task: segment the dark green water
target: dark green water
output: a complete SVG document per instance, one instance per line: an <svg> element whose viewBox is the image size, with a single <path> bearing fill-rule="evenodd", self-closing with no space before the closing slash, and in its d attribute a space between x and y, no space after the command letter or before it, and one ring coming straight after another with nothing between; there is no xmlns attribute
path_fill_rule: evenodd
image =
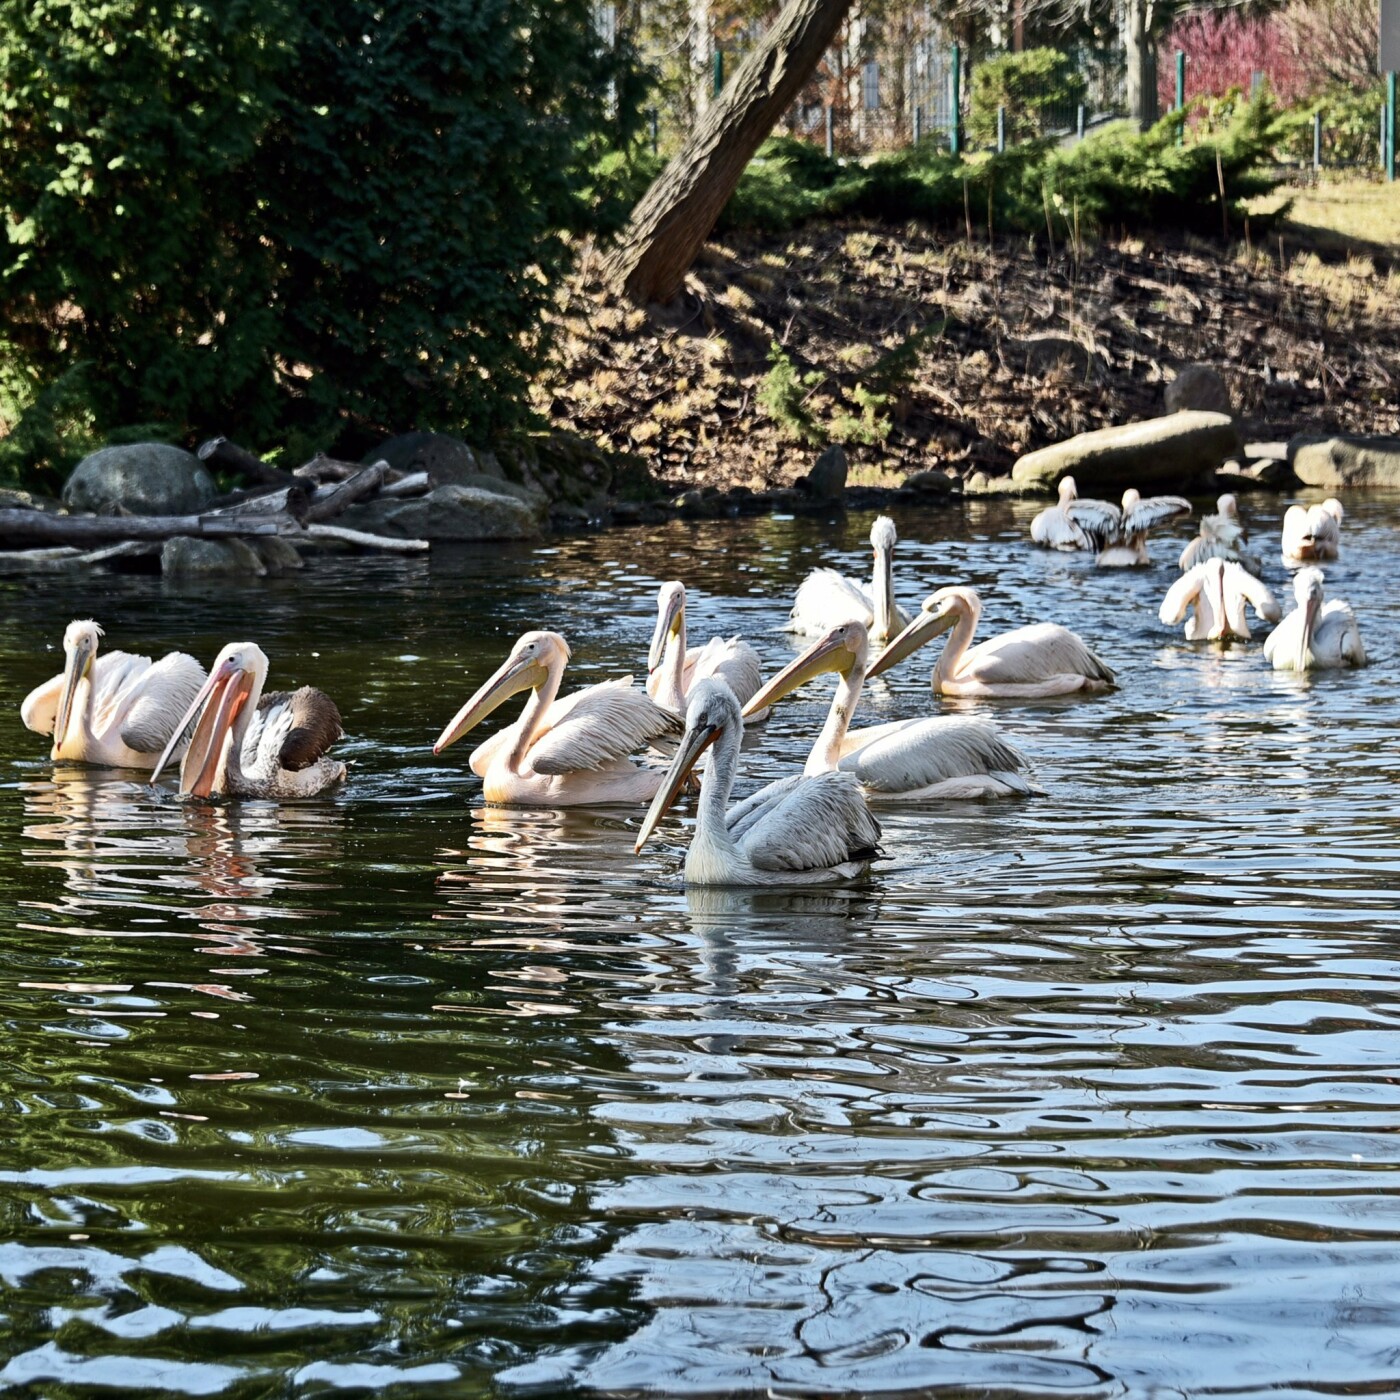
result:
<svg viewBox="0 0 1400 1400"><path fill-rule="evenodd" d="M798 580L816 562L866 571L869 518L684 525L417 561L320 564L297 579L189 592L138 577L0 584L0 1038L0 1389L21 1394L778 1395L1236 1395L1400 1392L1400 1038L1400 703L1396 697L1400 500L1353 500L1328 589L1356 606L1374 666L1306 681L1273 674L1253 648L1193 648L1154 618L1183 536L1161 541L1156 568L1124 575L1030 549L1022 504L899 514L898 594L907 606L941 583L970 580L985 590L985 632L1044 618L1074 626L1117 668L1123 689L1101 701L996 707L1048 794L1031 802L882 811L889 859L867 884L820 894L687 893L678 885L683 823L639 859L630 850L638 814L482 810L463 744L434 761L431 740L526 627L551 626L573 642L575 683L643 668L658 579L690 584L692 636L743 631L774 669L792 653L779 628ZM273 658L273 684L318 683L342 705L352 778L334 797L298 806L190 806L136 781L53 767L16 715L19 698L54 670L65 623L96 615L116 647L213 655L226 640L255 638ZM745 770L765 780L799 763L828 699L816 685L780 708ZM867 689L868 720L929 712L927 654ZM1250 502L1278 590L1276 501Z"/></svg>

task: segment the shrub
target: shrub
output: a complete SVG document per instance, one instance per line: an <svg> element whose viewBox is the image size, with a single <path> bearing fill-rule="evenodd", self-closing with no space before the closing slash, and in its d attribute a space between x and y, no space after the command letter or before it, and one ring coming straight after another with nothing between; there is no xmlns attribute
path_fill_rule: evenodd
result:
<svg viewBox="0 0 1400 1400"><path fill-rule="evenodd" d="M1323 164L1330 167L1345 166L1374 166L1380 160L1379 139L1380 116L1385 100L1384 89L1379 84L1359 92L1350 88L1336 88L1325 94L1306 110L1305 118L1291 134L1286 149L1289 156L1300 163L1310 165L1313 157L1313 115L1320 114L1323 119Z"/></svg>
<svg viewBox="0 0 1400 1400"><path fill-rule="evenodd" d="M825 377L818 369L801 374L790 355L775 341L770 345L769 360L770 368L757 395L758 404L768 416L797 441L820 442L822 434L807 404L808 397L824 382Z"/></svg>
<svg viewBox="0 0 1400 1400"><path fill-rule="evenodd" d="M1069 56L1055 49L1041 48L997 56L973 68L968 132L973 144L990 145L996 140L998 107L1006 107L1006 142L1020 142L1040 137L1054 126L1069 127L1075 123L1078 104L1085 100L1086 82Z"/></svg>

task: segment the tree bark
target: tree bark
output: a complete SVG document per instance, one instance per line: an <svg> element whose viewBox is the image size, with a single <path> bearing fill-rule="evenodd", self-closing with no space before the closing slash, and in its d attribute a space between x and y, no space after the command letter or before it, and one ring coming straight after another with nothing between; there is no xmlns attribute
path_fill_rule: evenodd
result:
<svg viewBox="0 0 1400 1400"><path fill-rule="evenodd" d="M608 265L608 280L614 291L639 303L671 301L680 293L685 275L756 150L816 68L850 8L853 0L788 0L781 13L703 117L684 146L640 201Z"/></svg>
<svg viewBox="0 0 1400 1400"><path fill-rule="evenodd" d="M223 437L207 440L197 448L196 456L210 466L238 474L257 485L279 488L298 484L292 474L264 462L254 454Z"/></svg>
<svg viewBox="0 0 1400 1400"><path fill-rule="evenodd" d="M1126 54L1126 83L1125 94L1129 115L1144 131L1158 119L1156 39L1153 33L1153 0L1124 0L1123 35Z"/></svg>

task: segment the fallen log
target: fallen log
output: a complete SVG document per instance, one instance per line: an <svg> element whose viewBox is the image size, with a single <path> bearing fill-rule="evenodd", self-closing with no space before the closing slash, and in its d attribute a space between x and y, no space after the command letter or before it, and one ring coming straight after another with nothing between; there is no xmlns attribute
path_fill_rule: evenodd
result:
<svg viewBox="0 0 1400 1400"><path fill-rule="evenodd" d="M351 505L381 489L389 469L387 462L382 460L361 469L324 495L318 491L300 517L304 524L321 523L338 516Z"/></svg>
<svg viewBox="0 0 1400 1400"><path fill-rule="evenodd" d="M156 547L153 542L135 541L124 541L85 553L74 547L65 546L14 551L0 551L0 575L9 576L22 574L63 572L75 569L91 567L121 558L135 557L152 552Z"/></svg>
<svg viewBox="0 0 1400 1400"><path fill-rule="evenodd" d="M209 508L204 513L205 517L233 517L287 515L298 521L304 520L312 502L312 496L303 482L290 487L247 494L240 499Z"/></svg>
<svg viewBox="0 0 1400 1400"><path fill-rule="evenodd" d="M386 482L380 489L379 496L398 499L428 494L432 488L433 484L427 471L420 471L404 475L397 481Z"/></svg>
<svg viewBox="0 0 1400 1400"><path fill-rule="evenodd" d="M239 515L133 516L60 515L20 509L0 509L0 545L19 548L28 545L70 545L90 547L104 541L161 540L181 535L201 537L259 536L300 533L299 523L288 514Z"/></svg>
<svg viewBox="0 0 1400 1400"><path fill-rule="evenodd" d="M338 526L312 523L305 528L305 535L314 539L334 540L349 544L392 552L421 552L430 549L430 541L419 539L403 539L387 537Z"/></svg>
<svg viewBox="0 0 1400 1400"><path fill-rule="evenodd" d="M257 484L275 487L286 487L300 484L293 474L264 462L253 453L222 437L207 440L197 448L196 455L209 466L231 472Z"/></svg>

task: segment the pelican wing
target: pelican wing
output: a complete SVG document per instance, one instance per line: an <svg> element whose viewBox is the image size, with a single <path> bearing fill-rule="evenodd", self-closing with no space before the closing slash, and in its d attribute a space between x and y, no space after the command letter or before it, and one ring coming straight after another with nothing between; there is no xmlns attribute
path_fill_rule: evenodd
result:
<svg viewBox="0 0 1400 1400"><path fill-rule="evenodd" d="M1176 625L1185 620L1188 611L1199 595L1204 583L1204 574L1199 561L1194 564L1171 585L1159 608L1159 620L1165 625ZM1204 542L1200 538L1192 543Z"/></svg>
<svg viewBox="0 0 1400 1400"><path fill-rule="evenodd" d="M1101 551L1121 539L1123 515L1119 506L1111 502L1090 498L1081 498L1067 504L1063 509L1070 523L1080 530L1094 550Z"/></svg>
<svg viewBox="0 0 1400 1400"><path fill-rule="evenodd" d="M769 783L730 807L726 815L726 826L732 838L739 840L756 824L769 809L805 780L805 774L797 773Z"/></svg>
<svg viewBox="0 0 1400 1400"><path fill-rule="evenodd" d="M991 773L1014 775L1024 766L1024 756L1002 738L994 725L982 719L952 716L897 722L850 735L859 745L840 759L838 770L851 773L870 791L880 793L907 793L960 778ZM864 734L872 737L860 744Z"/></svg>
<svg viewBox="0 0 1400 1400"><path fill-rule="evenodd" d="M742 706L760 689L763 683L759 658L753 646L736 636L726 639L715 637L699 650L686 681L686 692L699 680L711 677L722 679L727 683Z"/></svg>
<svg viewBox="0 0 1400 1400"><path fill-rule="evenodd" d="M324 692L312 687L303 687L293 692L277 691L263 695L245 738L243 750L245 768L269 769L274 759L277 767L288 772L298 772L315 765L344 733L336 704Z"/></svg>
<svg viewBox="0 0 1400 1400"><path fill-rule="evenodd" d="M22 721L29 730L42 734L52 734L56 723L58 706L61 696L64 677L61 673L31 691L21 703L20 712Z"/></svg>
<svg viewBox="0 0 1400 1400"><path fill-rule="evenodd" d="M128 707L121 725L120 738L127 747L139 753L159 754L171 740L182 717L189 709L206 678L205 669L193 656L172 651L131 681L124 695Z"/></svg>
<svg viewBox="0 0 1400 1400"><path fill-rule="evenodd" d="M1045 509L1038 513L1031 523L1031 537L1034 543L1050 548L1065 550L1086 550L1090 547L1088 538L1083 530L1072 520L1063 507L1056 505Z"/></svg>
<svg viewBox="0 0 1400 1400"><path fill-rule="evenodd" d="M969 649L958 672L987 683L1034 684L1054 675L1077 674L1112 684L1115 680L1114 673L1076 634L1057 624L1041 623L1014 629Z"/></svg>
<svg viewBox="0 0 1400 1400"><path fill-rule="evenodd" d="M528 763L535 772L546 775L562 775L579 771L605 769L625 760L659 737L679 735L685 729L682 719L658 707L628 676L583 688L554 703L544 717L544 729L529 750Z"/></svg>
<svg viewBox="0 0 1400 1400"><path fill-rule="evenodd" d="M1313 651L1318 655L1336 656L1338 664L1360 666L1368 664L1355 615L1350 605L1340 600L1331 600L1324 605L1314 636Z"/></svg>
<svg viewBox="0 0 1400 1400"><path fill-rule="evenodd" d="M1182 516L1190 515L1192 508L1189 501L1179 496L1156 496L1140 499L1122 519L1122 531L1125 538L1143 534L1159 525Z"/></svg>
<svg viewBox="0 0 1400 1400"><path fill-rule="evenodd" d="M775 800L741 838L742 849L757 869L779 872L799 872L828 869L852 861L866 861L877 855L880 830L852 773L829 772L804 778Z"/></svg>
<svg viewBox="0 0 1400 1400"><path fill-rule="evenodd" d="M819 568L811 571L799 588L787 625L788 630L823 633L833 627L849 621L859 621L869 627L874 621L873 598L866 587L830 568Z"/></svg>
<svg viewBox="0 0 1400 1400"><path fill-rule="evenodd" d="M1240 563L1228 563L1226 567L1227 581L1254 610L1262 620L1273 623L1278 622L1282 615L1281 607L1272 591Z"/></svg>

